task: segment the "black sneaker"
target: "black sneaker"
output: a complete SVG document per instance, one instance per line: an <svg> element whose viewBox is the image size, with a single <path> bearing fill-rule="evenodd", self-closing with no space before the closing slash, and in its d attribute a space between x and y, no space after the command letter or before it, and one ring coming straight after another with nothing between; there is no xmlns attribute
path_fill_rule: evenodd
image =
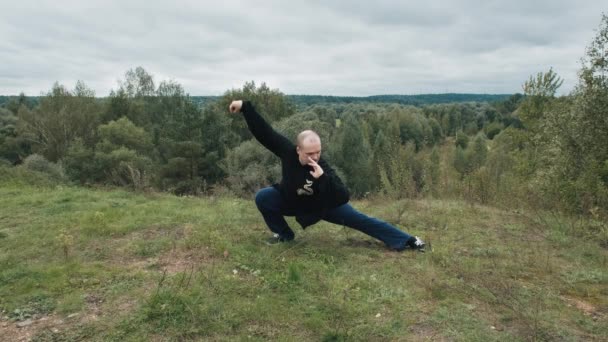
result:
<svg viewBox="0 0 608 342"><path fill-rule="evenodd" d="M425 247L426 247L426 243L418 237L416 236L412 236L407 242L407 244L410 248L415 250L424 251Z"/></svg>
<svg viewBox="0 0 608 342"><path fill-rule="evenodd" d="M282 237L275 233L272 237L269 238L264 242L268 245L274 245L280 243L292 241L294 239L287 239Z"/></svg>

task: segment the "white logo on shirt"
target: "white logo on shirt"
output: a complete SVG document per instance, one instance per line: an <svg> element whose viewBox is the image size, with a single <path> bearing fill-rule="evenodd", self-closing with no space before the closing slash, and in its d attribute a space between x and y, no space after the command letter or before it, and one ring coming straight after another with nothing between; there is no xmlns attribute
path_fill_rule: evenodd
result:
<svg viewBox="0 0 608 342"><path fill-rule="evenodd" d="M297 189L297 194L300 195L304 195L309 196L314 194L314 192L312 188L313 182L314 181L306 179L306 183L307 184L303 185L303 188Z"/></svg>

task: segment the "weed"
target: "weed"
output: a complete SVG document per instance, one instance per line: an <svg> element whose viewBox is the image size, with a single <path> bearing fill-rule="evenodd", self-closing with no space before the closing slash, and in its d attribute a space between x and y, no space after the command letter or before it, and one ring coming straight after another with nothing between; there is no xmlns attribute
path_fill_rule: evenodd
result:
<svg viewBox="0 0 608 342"><path fill-rule="evenodd" d="M57 238L57 240L61 249L62 250L65 261L67 261L69 256L70 251L74 244L74 236L69 233L66 229L61 229Z"/></svg>

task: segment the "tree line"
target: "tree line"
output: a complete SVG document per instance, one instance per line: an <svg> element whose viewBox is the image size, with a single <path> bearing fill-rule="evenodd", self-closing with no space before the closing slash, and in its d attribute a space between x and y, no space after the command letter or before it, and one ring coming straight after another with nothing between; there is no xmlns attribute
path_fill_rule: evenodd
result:
<svg viewBox="0 0 608 342"><path fill-rule="evenodd" d="M475 134L490 122L497 123L500 130L505 126L499 121L511 113L500 113L499 106L483 103L463 103L417 107L395 104L356 103L316 104L297 108L296 104L278 90L250 82L239 89L228 90L223 96L198 105L176 82L163 81L156 86L152 75L140 67L126 72L117 89L112 91L108 97L100 99L81 81L71 90L58 83L34 104L22 96L6 103L1 110L1 133L0 156L8 164L15 165L25 163L27 159L37 158L39 163L55 163L70 180L85 184L97 183L136 187L152 187L181 194L198 193L219 184L225 185L238 194L244 194L278 178L279 167L276 160L253 141L242 117L225 115L228 103L235 98L249 99L278 130L293 139L300 130L313 128L324 138L326 156L334 161L355 193L360 195L378 190L380 186L379 166L388 163L399 146L413 145L414 152L440 144L446 137L461 132Z"/></svg>

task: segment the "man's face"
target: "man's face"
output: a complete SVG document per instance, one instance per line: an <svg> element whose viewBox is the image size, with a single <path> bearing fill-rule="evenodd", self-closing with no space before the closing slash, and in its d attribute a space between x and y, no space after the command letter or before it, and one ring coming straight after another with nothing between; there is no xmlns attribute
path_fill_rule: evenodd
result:
<svg viewBox="0 0 608 342"><path fill-rule="evenodd" d="M300 163L303 165L307 165L309 162L309 158L313 159L316 163L319 161L321 154L321 142L317 139L305 139L300 146L297 146L297 151L299 158Z"/></svg>

